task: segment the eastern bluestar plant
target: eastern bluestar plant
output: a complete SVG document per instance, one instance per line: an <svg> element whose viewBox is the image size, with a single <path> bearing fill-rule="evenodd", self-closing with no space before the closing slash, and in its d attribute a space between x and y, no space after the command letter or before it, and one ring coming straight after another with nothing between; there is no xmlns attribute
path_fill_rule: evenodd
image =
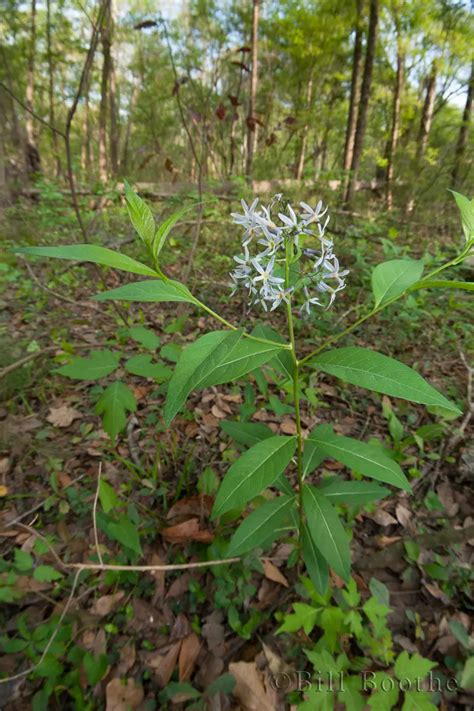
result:
<svg viewBox="0 0 474 711"><path fill-rule="evenodd" d="M457 418L461 411L411 367L372 349L352 346L334 347L341 338L408 293L418 289L449 288L473 290L473 283L440 279L440 273L463 262L472 251L474 243L474 203L458 193L453 194L461 212L465 240L455 257L423 276L423 261L400 258L377 265L372 274L373 302L364 315L343 330L316 344L311 352L301 357L297 349L294 322L294 308L308 315L313 305L331 305L337 292L344 288L346 270L340 270L331 239L327 235L328 217L326 207L301 203L297 211L278 194L267 207L242 202L243 213L233 213L233 220L243 228L242 255L237 257L232 281L249 292L251 302L271 309L286 305L288 340L267 325L259 324L250 331L234 325L191 293L187 286L166 276L161 266L160 255L172 227L184 213L183 209L157 227L150 208L126 183L125 191L128 214L149 255L148 265L112 250L89 244L52 247L28 247L15 250L23 254L93 262L148 277L96 295L97 301L186 302L208 313L225 328L204 334L184 349L169 380L163 415L166 425L170 425L192 391L236 381L261 368L270 369L277 384L292 393L296 435L277 435L260 423L224 421L222 427L245 451L228 469L217 492L211 518L233 520L245 511L246 515L233 534L226 554L238 557L270 546L278 537L291 538L301 553L309 575L319 592L327 588L329 567L347 581L350 574L350 541L335 507L340 504L362 506L391 494L386 485L410 492L410 484L401 468L385 447L336 434L329 424L319 424L303 438L300 401L310 375L322 371L355 386L428 406L433 413ZM115 380L102 397L101 409L107 409L111 401L122 405L118 421L108 409L115 434L126 425L126 411L133 411L136 403L124 384ZM119 355L106 350L89 361L89 380L112 373L119 363ZM369 479L346 480L338 476L321 479L316 470L329 457ZM86 359L59 369L66 375L79 378ZM129 372L147 373L136 365Z"/></svg>

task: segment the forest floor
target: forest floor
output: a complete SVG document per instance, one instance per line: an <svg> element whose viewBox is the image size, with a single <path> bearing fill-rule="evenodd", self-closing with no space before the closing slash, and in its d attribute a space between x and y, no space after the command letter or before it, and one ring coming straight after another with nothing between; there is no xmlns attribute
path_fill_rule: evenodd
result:
<svg viewBox="0 0 474 711"><path fill-rule="evenodd" d="M94 409L106 378L94 383L70 380L54 372L72 353L83 356L96 349L120 350L124 356L152 356L166 374L185 344L219 324L176 304L121 304L118 314L111 305L90 301L95 292L120 285L125 277L111 270L103 271L103 286L93 266L17 258L7 251L0 267L1 334L0 339L0 518L1 676L12 676L38 663L53 633L58 630L38 671L0 685L0 708L6 711L32 709L133 709L198 708L285 709L303 700L303 691L274 682L310 668L304 652L326 634L329 652L370 661L370 670L384 670L379 649L370 654L357 643L357 637L332 627L342 639L332 640L325 625L290 629L292 603L311 600L287 543L276 544L264 562L255 557L217 568L148 572L87 571L80 576L59 627L75 575L60 566L49 547L67 564L94 560L96 533L104 555L120 564L171 565L221 558L233 524L217 526L209 518L215 487L238 452L220 423L238 418L267 425L275 433L294 434L293 410L274 382L254 379L193 393L185 410L167 431L161 417L166 382L118 371L132 390L139 407L113 446ZM376 437L389 445L412 482L414 495L396 492L381 503L345 513L352 530L353 576L362 603L377 591L389 608L387 669L403 651L432 661L441 690L433 698L437 707L447 709L474 708L474 698L457 683L472 652L471 621L473 607L471 566L474 542L463 530L473 528L474 451L468 427L456 438L458 423L434 417L426 408L363 391L322 375L303 404L302 421L305 434L317 423L330 422L338 433L361 439ZM394 305L346 338L344 345L370 346L411 365L467 413L473 376L468 363L473 326L465 293L424 291ZM303 356L317 339L355 320L370 298L370 270L378 261L403 256L440 260L458 243L457 218L435 231L414 225L407 231L374 216L339 215L333 222L338 257L351 271L347 288L335 309L309 325L298 321L297 332ZM239 296L230 300L227 274L240 240L227 218L229 202L216 206L204 225L192 275L193 291L233 322L256 321L260 314L246 314ZM8 211L2 240L6 248L20 244L61 244L79 241L72 211L51 192L36 204L26 202ZM93 241L139 257L123 207L116 205L94 214ZM98 535L93 524L99 471L112 490L99 504L115 508L129 522L116 537L106 536L97 511ZM165 270L176 279L183 275L194 225L176 228ZM337 708L360 708L335 690L325 702ZM345 584L333 574L327 606L338 600ZM322 470L347 475L342 465L326 460ZM284 322L278 313L269 316L273 328L282 332ZM31 357L24 366L8 369L26 355ZM138 335L137 326L144 326L156 335ZM334 708L319 701L307 708ZM283 621L288 631L276 635Z"/></svg>

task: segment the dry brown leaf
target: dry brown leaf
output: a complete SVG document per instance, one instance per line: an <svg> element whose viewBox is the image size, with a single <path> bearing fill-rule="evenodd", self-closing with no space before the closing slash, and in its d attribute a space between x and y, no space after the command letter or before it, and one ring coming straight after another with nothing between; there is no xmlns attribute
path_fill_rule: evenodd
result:
<svg viewBox="0 0 474 711"><path fill-rule="evenodd" d="M211 531L200 529L199 521L197 518L193 518L176 525L161 530L161 534L164 539L171 543L186 543L190 541L196 541L208 543L211 543L213 539L213 535Z"/></svg>
<svg viewBox="0 0 474 711"><path fill-rule="evenodd" d="M217 418L220 419L224 419L226 418L228 413L227 413L221 408L217 405L216 404L212 406L211 411L212 415Z"/></svg>
<svg viewBox="0 0 474 711"><path fill-rule="evenodd" d="M377 537L376 542L378 547L380 548L384 548L389 546L401 540L401 536L382 536L384 535Z"/></svg>
<svg viewBox="0 0 474 711"><path fill-rule="evenodd" d="M47 422L57 427L64 428L69 427L75 419L82 418L82 413L74 408L67 405L60 405L62 406L50 408L47 418Z"/></svg>
<svg viewBox="0 0 474 711"><path fill-rule="evenodd" d="M144 698L144 694L143 687L132 679L123 680L116 678L110 681L106 687L106 711L128 711L136 709L142 702Z"/></svg>
<svg viewBox="0 0 474 711"><path fill-rule="evenodd" d="M162 655L157 655L148 661L149 666L152 668L157 679L157 682L161 688L166 687L170 680L176 665L180 651L182 642L181 639L172 645L166 654Z"/></svg>
<svg viewBox="0 0 474 711"><path fill-rule="evenodd" d="M215 428L218 426L219 420L213 415L209 413L205 413L202 417L202 422L206 427Z"/></svg>
<svg viewBox="0 0 474 711"><path fill-rule="evenodd" d="M442 600L444 604L449 605L451 601L450 601L449 597L445 594L437 584L423 581L424 586L433 597L437 599Z"/></svg>
<svg viewBox="0 0 474 711"><path fill-rule="evenodd" d="M119 591L113 594L103 596L95 600L90 610L91 613L100 617L103 617L111 613L118 605L125 595L124 591Z"/></svg>
<svg viewBox="0 0 474 711"><path fill-rule="evenodd" d="M169 509L166 517L168 521L174 520L183 517L188 518L191 516L196 516L200 517L205 516L209 517L213 506L213 498L206 495L194 495L181 499Z"/></svg>
<svg viewBox="0 0 474 711"><path fill-rule="evenodd" d="M454 516L458 513L459 509L459 504L454 500L454 496L453 491L449 483L446 482L441 484L437 487L436 492L449 517Z"/></svg>
<svg viewBox="0 0 474 711"><path fill-rule="evenodd" d="M405 507L400 504L398 504L395 511L396 517L399 522L403 527L407 527L412 519L412 513Z"/></svg>
<svg viewBox="0 0 474 711"><path fill-rule="evenodd" d="M10 468L10 458L8 457L1 457L0 460L0 476L6 476Z"/></svg>
<svg viewBox="0 0 474 711"><path fill-rule="evenodd" d="M7 496L9 491L7 487L3 485L0 485L0 498L6 497Z"/></svg>
<svg viewBox="0 0 474 711"><path fill-rule="evenodd" d="M264 574L266 578L274 582L289 588L289 584L286 578L275 565L268 560L264 560L263 563Z"/></svg>
<svg viewBox="0 0 474 711"><path fill-rule="evenodd" d="M285 419L281 422L280 427L281 431L285 434L291 435L295 435L297 434L297 430L296 425L294 421L288 418L286 419Z"/></svg>
<svg viewBox="0 0 474 711"><path fill-rule="evenodd" d="M166 598L173 598L180 597L183 593L187 592L189 588L189 584L190 574L186 572L173 581L173 582L170 586L166 595Z"/></svg>
<svg viewBox="0 0 474 711"><path fill-rule="evenodd" d="M390 514L382 509L378 509L374 514L369 514L366 516L381 526L386 527L392 525L397 524L397 520Z"/></svg>
<svg viewBox="0 0 474 711"><path fill-rule="evenodd" d="M272 648L264 643L262 643L263 650L270 672L275 676L282 674L287 674L292 677L296 677L294 668L287 664L284 659L274 652Z"/></svg>
<svg viewBox="0 0 474 711"><path fill-rule="evenodd" d="M183 639L182 642L179 658L179 681L188 681L191 677L200 650L201 644L197 635L193 632Z"/></svg>
<svg viewBox="0 0 474 711"><path fill-rule="evenodd" d="M242 711L274 711L274 706L272 700L267 694L259 673L257 670L255 662L237 662L229 664L229 671L235 679L236 683L232 693L235 698L237 698L241 705Z"/></svg>

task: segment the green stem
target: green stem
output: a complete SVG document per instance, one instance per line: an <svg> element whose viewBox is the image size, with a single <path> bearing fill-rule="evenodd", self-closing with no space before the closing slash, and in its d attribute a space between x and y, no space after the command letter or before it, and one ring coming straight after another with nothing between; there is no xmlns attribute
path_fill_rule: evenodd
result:
<svg viewBox="0 0 474 711"><path fill-rule="evenodd" d="M322 344L299 362L302 365L325 349L329 346L337 342L346 335L351 332L363 323L386 308L391 304L398 300L409 291L412 290L424 282L430 280L434 276L448 268L457 265L465 257L466 249L462 254L457 256L452 260L428 273L425 277L417 282L417 284L398 295L388 300L383 304L373 309L367 314L361 317L342 331L334 336L328 339Z"/></svg>
<svg viewBox="0 0 474 711"><path fill-rule="evenodd" d="M304 520L303 499L303 443L301 423L299 387L299 362L296 355L296 348L292 310L291 303L291 295L289 295L287 303L287 316L289 336L294 367L293 376L293 397L295 409L295 416L297 435L297 469L298 481L299 511L299 535L300 541L302 540ZM289 256L287 247L285 266L285 288L288 289L289 285Z"/></svg>

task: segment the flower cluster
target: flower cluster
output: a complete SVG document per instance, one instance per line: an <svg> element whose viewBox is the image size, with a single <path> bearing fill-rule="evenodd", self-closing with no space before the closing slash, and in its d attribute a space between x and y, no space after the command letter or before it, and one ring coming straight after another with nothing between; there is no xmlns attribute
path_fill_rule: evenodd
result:
<svg viewBox="0 0 474 711"><path fill-rule="evenodd" d="M243 254L233 257L238 266L230 273L234 293L240 286L248 291L250 305L259 304L266 310L274 310L283 302L288 302L294 292L301 291L304 296L300 311L303 316L309 316L313 305L330 307L339 291L345 288L345 277L349 270L340 270L339 262L333 251L333 243L325 234L329 219L328 208L323 209L321 200L314 209L304 202L300 202L300 208L297 213L290 204L284 201L281 194L276 194L268 206L259 205L259 198L255 199L250 206L241 200L243 213L231 213L234 222L243 228L242 244ZM298 262L305 257L312 266L304 272L302 262L296 282L288 280L288 265ZM278 224L271 214L278 204ZM309 239L317 245L317 249L304 246ZM258 252L253 256L249 253L252 242Z"/></svg>

